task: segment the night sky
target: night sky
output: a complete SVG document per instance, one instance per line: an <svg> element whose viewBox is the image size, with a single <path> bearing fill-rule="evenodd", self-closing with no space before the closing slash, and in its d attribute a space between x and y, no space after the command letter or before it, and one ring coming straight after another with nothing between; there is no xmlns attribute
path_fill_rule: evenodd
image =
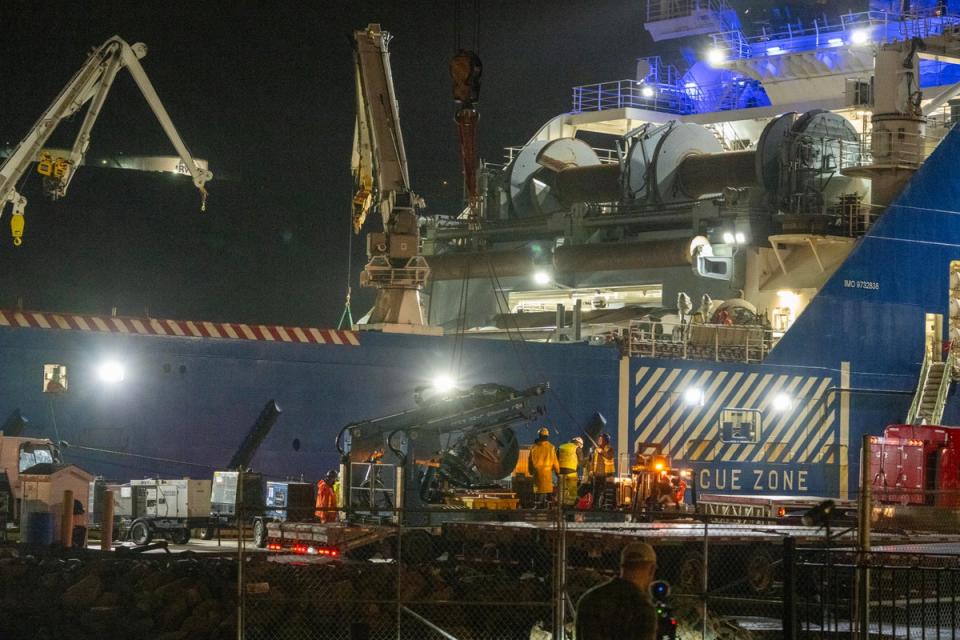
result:
<svg viewBox="0 0 960 640"><path fill-rule="evenodd" d="M413 186L426 200L429 214L449 215L460 209L460 173L447 62L455 48L455 2L224 2L220 3L6 2L0 4L0 143L16 144L83 62L88 52L114 34L150 47L143 65L192 153L208 160L214 173L207 213L199 214L199 195L187 178L82 167L64 200L49 203L40 192L39 177L32 173L23 191L29 199L24 246L11 247L7 215L0 222L0 307L39 310L108 313L114 305L124 315L320 326L335 326L341 312L346 284L351 183L350 162L355 104L350 32L374 21L393 33L392 62ZM503 146L523 144L547 119L570 108L572 86L634 76L636 57L650 52L650 41L642 27L643 3L632 0L479 0L460 3L461 45L474 47L475 14L479 13L479 52L484 64L479 148L484 159L500 162ZM89 155L174 153L129 75L122 70L95 129ZM365 257L362 237L353 238L354 315L359 318L372 301L372 292L355 286ZM82 111L50 140L53 146L68 146L82 118Z"/></svg>

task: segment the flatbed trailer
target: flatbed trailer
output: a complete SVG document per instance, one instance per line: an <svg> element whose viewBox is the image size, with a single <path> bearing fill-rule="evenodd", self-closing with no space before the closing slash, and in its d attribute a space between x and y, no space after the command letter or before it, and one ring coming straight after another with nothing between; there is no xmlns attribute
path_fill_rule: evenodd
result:
<svg viewBox="0 0 960 640"><path fill-rule="evenodd" d="M699 522L690 520L645 523L616 521L564 522L562 530L565 540L567 567L605 572L616 570L621 549L631 541L646 541L656 548L661 575L683 594L701 591L709 557L710 585L736 584L741 591L759 596L770 592L778 582L784 537L792 537L799 546L816 547L827 543L824 528L787 524L756 524ZM345 523L269 523L266 547L270 550L360 559L379 553L386 558L395 552L398 533L402 536L403 561L416 562L444 553L457 562L523 568L550 561L557 547L558 523L547 518L521 521L483 520L446 522L436 527L399 528L395 525L352 526ZM907 541L911 544L953 544L960 548L960 536L876 533L873 544L890 547ZM829 545L855 548L856 530L836 528Z"/></svg>
<svg viewBox="0 0 960 640"><path fill-rule="evenodd" d="M806 512L829 499L835 503L834 516L837 522L855 522L857 517L857 504L855 500L842 500L833 498L805 496L699 494L697 498L696 511L701 514L725 517L726 521L749 522L779 519L785 523L799 522Z"/></svg>
<svg viewBox="0 0 960 640"><path fill-rule="evenodd" d="M267 536L263 546L272 551L289 551L311 555L322 555L334 557L344 556L356 550L380 545L385 540L396 534L396 528L385 526L358 526L341 523L293 522L277 522L266 523Z"/></svg>

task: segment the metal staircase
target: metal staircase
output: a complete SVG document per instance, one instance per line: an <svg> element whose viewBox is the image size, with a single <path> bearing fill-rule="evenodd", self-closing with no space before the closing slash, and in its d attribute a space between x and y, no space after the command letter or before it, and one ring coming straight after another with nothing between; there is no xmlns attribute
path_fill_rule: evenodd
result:
<svg viewBox="0 0 960 640"><path fill-rule="evenodd" d="M946 360L934 360L935 356L927 355L924 360L917 388L906 420L907 424L940 424L953 375L954 365L954 350L950 348Z"/></svg>

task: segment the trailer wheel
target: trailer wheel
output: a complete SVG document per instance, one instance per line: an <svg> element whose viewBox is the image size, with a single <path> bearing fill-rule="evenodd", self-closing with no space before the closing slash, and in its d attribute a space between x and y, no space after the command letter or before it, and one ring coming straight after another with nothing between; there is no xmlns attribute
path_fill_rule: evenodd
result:
<svg viewBox="0 0 960 640"><path fill-rule="evenodd" d="M766 549L757 549L751 553L747 561L746 570L747 583L750 589L754 594L761 595L767 593L771 588L774 581L774 564L771 556Z"/></svg>
<svg viewBox="0 0 960 640"><path fill-rule="evenodd" d="M203 528L201 536L202 539L208 541L213 539L215 535L215 527L211 526L208 526Z"/></svg>
<svg viewBox="0 0 960 640"><path fill-rule="evenodd" d="M267 530L266 523L260 519L254 521L253 533L253 537L256 547L261 548L265 548L267 545Z"/></svg>
<svg viewBox="0 0 960 640"><path fill-rule="evenodd" d="M433 538L428 532L416 529L404 533L401 537L401 544L400 551L403 561L408 564L420 564L433 560L436 556L436 551Z"/></svg>
<svg viewBox="0 0 960 640"><path fill-rule="evenodd" d="M149 544L152 539L152 532L148 523L142 520L136 520L131 525L129 532L129 537L136 545L141 546Z"/></svg>
<svg viewBox="0 0 960 640"><path fill-rule="evenodd" d="M169 534L171 541L179 545L184 545L188 543L191 537L191 533L189 529L185 528L183 529L178 529L172 530Z"/></svg>

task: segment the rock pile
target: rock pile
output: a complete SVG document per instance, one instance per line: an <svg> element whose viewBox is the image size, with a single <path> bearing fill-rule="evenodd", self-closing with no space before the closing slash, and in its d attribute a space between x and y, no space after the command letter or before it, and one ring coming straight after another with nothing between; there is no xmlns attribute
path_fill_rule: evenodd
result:
<svg viewBox="0 0 960 640"><path fill-rule="evenodd" d="M57 638L191 640L226 640L235 637L236 561L212 557L206 558L185 554L154 556L132 556L91 554L73 555L51 551L33 553L12 547L0 547L0 638L7 640Z"/></svg>

